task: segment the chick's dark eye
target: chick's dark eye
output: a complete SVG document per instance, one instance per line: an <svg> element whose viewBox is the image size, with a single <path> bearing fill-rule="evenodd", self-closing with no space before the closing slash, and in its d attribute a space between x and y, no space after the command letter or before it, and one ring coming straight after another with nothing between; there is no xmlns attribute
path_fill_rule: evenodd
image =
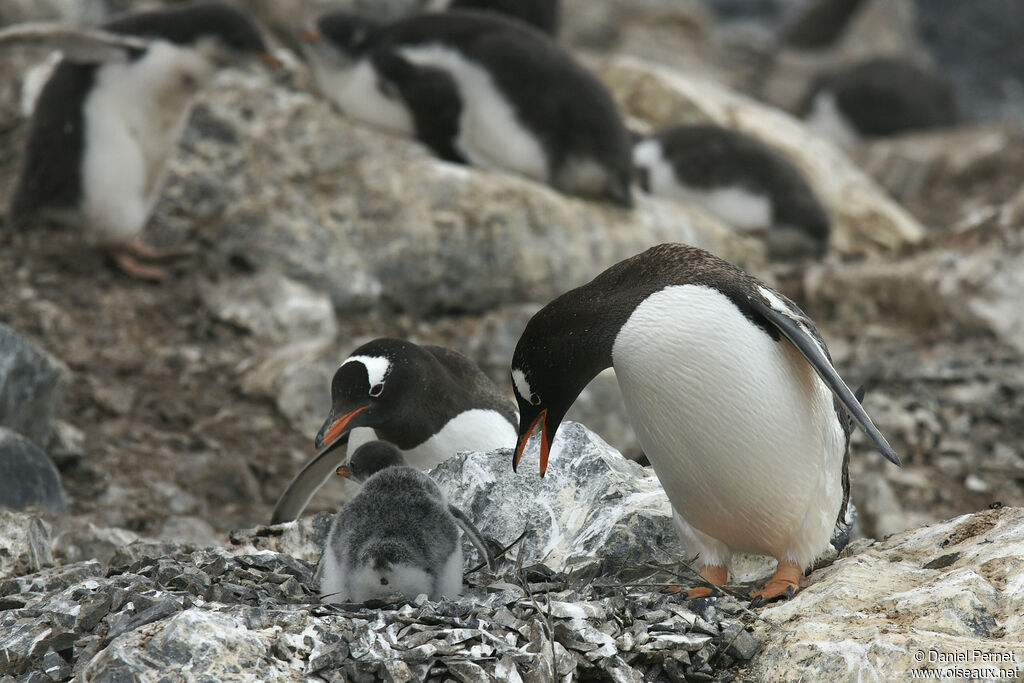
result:
<svg viewBox="0 0 1024 683"><path fill-rule="evenodd" d="M530 403L534 405L540 405L541 403L541 399L537 393L531 393L530 399Z"/></svg>
<svg viewBox="0 0 1024 683"><path fill-rule="evenodd" d="M373 397L377 397L381 395L384 387L383 383L379 383L374 385L370 388L369 395Z"/></svg>

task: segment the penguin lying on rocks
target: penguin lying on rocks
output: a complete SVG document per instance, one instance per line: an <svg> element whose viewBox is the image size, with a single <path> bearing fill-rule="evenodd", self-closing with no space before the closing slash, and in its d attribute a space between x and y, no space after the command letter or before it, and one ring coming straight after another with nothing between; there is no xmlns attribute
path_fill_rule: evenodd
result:
<svg viewBox="0 0 1024 683"><path fill-rule="evenodd" d="M100 31L36 25L16 25L0 33L0 45L40 40L66 51L36 98L19 177L8 211L8 222L16 228L37 217L48 218L85 233L88 239L110 250L117 264L128 274L159 280L165 274L159 267L138 261L160 256L138 241L160 192L165 166L184 128L192 99L219 69L247 55L259 55L270 64L276 64L254 23L240 10L225 2L197 2L151 11L128 14L105 23Z"/></svg>
<svg viewBox="0 0 1024 683"><path fill-rule="evenodd" d="M540 429L540 472L545 472L552 440L563 416L586 384L603 369L613 365L633 428L672 505L679 535L689 556L696 555L701 575L716 586L727 583L727 564L733 551L772 555L779 561L775 576L754 596L755 603L793 596L803 571L825 552L831 540L846 542L853 512L849 502L848 456L852 417L887 459L898 465L899 459L836 371L816 327L793 302L736 267L703 250L679 244L662 244L612 266L589 283L556 298L529 320L513 355L511 374L520 411L519 437L512 462L517 467L531 433ZM710 588L691 589L692 598L708 594Z"/></svg>
<svg viewBox="0 0 1024 683"><path fill-rule="evenodd" d="M514 172L549 184L567 193L608 199L623 206L631 206L630 139L614 101L602 83L549 38L519 22L486 12L455 11L417 15L382 25L354 15L333 13L319 17L315 30L304 31L305 51L320 90L351 118L402 135L415 136L443 159Z"/></svg>
<svg viewBox="0 0 1024 683"><path fill-rule="evenodd" d="M363 445L353 454L350 465L337 473L363 482L360 491L338 514L333 521L317 571L322 599L326 602L360 602L400 594L411 599L425 593L432 600L457 597L462 591L463 556L458 534L459 527L492 567L492 558L473 522L457 508L449 504L435 482L424 473L407 465L400 450L385 441L373 441Z"/></svg>
<svg viewBox="0 0 1024 683"><path fill-rule="evenodd" d="M830 234L830 221L827 213L795 165L778 152L754 138L726 128L712 125L678 125L634 142L633 156L638 182L642 189L655 195L695 203L741 230L762 234L770 256L780 258L804 255L822 256L826 252Z"/></svg>
<svg viewBox="0 0 1024 683"><path fill-rule="evenodd" d="M373 438L383 439L397 446L410 465L420 469L431 468L462 450L485 451L514 446L516 439L516 416L514 404L472 361L455 351L440 346L422 346L396 338L379 338L357 348L339 367L331 383L332 408L315 441L318 453L298 474L279 499L272 516L272 525L298 518L312 496L334 472L345 457L344 445L352 453L361 442L355 434L350 444L349 436L357 427L373 431Z"/></svg>

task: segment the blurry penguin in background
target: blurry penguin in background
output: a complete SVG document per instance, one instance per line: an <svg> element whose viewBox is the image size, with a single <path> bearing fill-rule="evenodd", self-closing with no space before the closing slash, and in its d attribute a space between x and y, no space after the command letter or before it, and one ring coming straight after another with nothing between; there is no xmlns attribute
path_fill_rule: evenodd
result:
<svg viewBox="0 0 1024 683"><path fill-rule="evenodd" d="M0 45L38 40L61 49L64 54L36 98L19 178L8 209L8 223L17 228L36 218L47 218L85 232L90 240L111 251L114 260L126 273L153 280L164 277L162 268L138 261L161 256L138 239L160 194L164 169L184 127L193 97L220 69L248 55L260 55L268 64L277 65L254 23L240 9L223 2L196 2L160 10L128 14L107 22L99 32L31 24L13 26L0 33Z"/></svg>
<svg viewBox="0 0 1024 683"><path fill-rule="evenodd" d="M348 467L339 468L338 473L363 482L360 492L335 516L316 572L322 598L326 602L360 602L400 594L411 599L423 593L433 600L457 597L462 591L463 555L458 533L460 527L490 567L493 561L475 526L463 512L449 504L435 482L425 474L407 465L400 451L391 443L373 440L356 450Z"/></svg>
<svg viewBox="0 0 1024 683"><path fill-rule="evenodd" d="M772 258L789 258L807 255L822 257L827 250L830 233L829 216L795 165L778 152L757 140L739 132L713 125L681 125L665 129L652 136L638 139L634 145L634 163L639 186L654 195L697 204L737 228L763 237Z"/></svg>
<svg viewBox="0 0 1024 683"><path fill-rule="evenodd" d="M383 25L355 16L336 12L319 18L315 30L305 31L305 51L320 90L351 118L399 134L417 137L443 158L485 168L503 169L545 182L566 193L605 198L624 206L631 206L630 140L615 103L602 83L549 38L519 22L486 12L454 11L418 15Z"/></svg>
<svg viewBox="0 0 1024 683"><path fill-rule="evenodd" d="M798 112L811 129L842 144L853 144L864 138L883 137L908 131L956 125L959 115L952 88L947 80L939 73L906 59L887 57L867 60L843 67L817 78L811 85L802 99Z"/></svg>
<svg viewBox="0 0 1024 683"><path fill-rule="evenodd" d="M557 36L560 20L560 13L559 0L427 0L426 9L434 11L445 10L469 10L492 11L517 19L531 25L553 37Z"/></svg>

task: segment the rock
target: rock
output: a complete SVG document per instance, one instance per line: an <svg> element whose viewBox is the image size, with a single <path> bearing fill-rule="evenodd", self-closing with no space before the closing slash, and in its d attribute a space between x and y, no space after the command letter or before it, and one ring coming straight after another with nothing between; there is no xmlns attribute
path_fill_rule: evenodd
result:
<svg viewBox="0 0 1024 683"><path fill-rule="evenodd" d="M833 565L812 575L809 584L792 601L766 609L760 614L774 625L758 622L754 633L765 640L746 674L751 680L814 680L849 681L910 679L912 670L940 670L939 678L952 678L968 669L985 671L974 676L977 681L1019 677L1024 667L1024 552L1024 508L1003 508L959 517L896 534L882 541L859 544Z"/></svg>
<svg viewBox="0 0 1024 683"><path fill-rule="evenodd" d="M0 510L0 581L8 578L38 571L53 564L53 558L50 546L51 539L49 526L41 519L34 515Z"/></svg>
<svg viewBox="0 0 1024 683"><path fill-rule="evenodd" d="M68 501L61 482L60 475L53 462L36 444L19 434L0 426L0 507L18 510L33 506L55 512L64 512L68 506Z"/></svg>
<svg viewBox="0 0 1024 683"><path fill-rule="evenodd" d="M474 519L481 532L508 545L526 528L528 533L517 550L526 565L540 561L558 571L568 571L574 563L598 557L611 563L669 562L681 557L681 549L672 520L670 504L653 472L625 458L581 424L568 422L560 426L553 445L545 478L537 476L537 446L529 446L516 474L511 471L511 452L461 454L439 465L431 473L450 501Z"/></svg>
<svg viewBox="0 0 1024 683"><path fill-rule="evenodd" d="M4 324L0 323L0 425L16 431L37 444L45 446L50 436L52 421L59 409L68 384L70 372L66 366Z"/></svg>
<svg viewBox="0 0 1024 683"><path fill-rule="evenodd" d="M889 198L832 143L816 136L790 116L711 82L692 77L632 58L617 57L606 61L599 73L625 112L658 128L680 123L715 123L748 134L777 149L796 164L833 219L831 249L843 255L896 249L903 245L919 242L925 234L921 225L903 209Z"/></svg>
<svg viewBox="0 0 1024 683"><path fill-rule="evenodd" d="M589 279L609 265L661 241L679 241L699 245L735 263L755 267L761 262L759 245L738 236L706 214L669 202L643 198L632 211L565 196L542 184L499 172L475 169L439 161L416 143L353 125L310 94L268 86L268 75L222 72L203 105L216 118L237 132L238 142L228 143L209 136L181 148L169 164L165 196L156 209L157 218L182 210L173 200L183 185L203 176L219 186L226 211L203 222L214 258L278 272L329 296L340 313L386 306L417 314L448 311L477 312L508 302L545 301Z"/></svg>

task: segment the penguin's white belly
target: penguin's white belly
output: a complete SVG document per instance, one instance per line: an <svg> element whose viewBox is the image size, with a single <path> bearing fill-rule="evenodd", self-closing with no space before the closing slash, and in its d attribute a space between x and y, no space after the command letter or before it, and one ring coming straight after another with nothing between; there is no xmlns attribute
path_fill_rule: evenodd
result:
<svg viewBox="0 0 1024 683"><path fill-rule="evenodd" d="M508 100L499 90L488 72L480 66L468 60L456 50L438 44L403 48L397 52L414 64L442 69L453 78L459 90L462 101L462 108L455 145L472 165L484 168L494 168L513 171L542 182L549 182L550 176L547 155L534 135L521 124Z"/></svg>
<svg viewBox="0 0 1024 683"><path fill-rule="evenodd" d="M464 412L451 419L441 430L419 445L402 453L409 465L422 470L429 469L446 460L461 451L480 451L485 452L500 448L514 448L517 438L516 428L496 411L481 409L473 409Z"/></svg>
<svg viewBox="0 0 1024 683"><path fill-rule="evenodd" d="M832 395L803 356L787 340L775 341L748 319L719 291L702 285L680 285L657 292L640 304L620 331L613 347L613 363L633 426L676 512L692 527L736 550L768 554L807 565L826 548L842 501L841 471L846 438L834 409Z"/></svg>
<svg viewBox="0 0 1024 683"><path fill-rule="evenodd" d="M97 70L95 85L84 103L85 145L83 152L83 210L90 226L108 240L121 241L132 239L143 229L159 193L164 167L182 132L193 95L213 74L213 66L197 52L157 42L137 62L107 63Z"/></svg>
<svg viewBox="0 0 1024 683"><path fill-rule="evenodd" d="M743 229L766 228L772 224L773 204L769 195L753 192L739 185L714 188L703 188L684 184L678 179L670 162L664 158L660 142L649 138L637 144L633 150L634 165L647 171L650 194L700 206L733 226Z"/></svg>
<svg viewBox="0 0 1024 683"><path fill-rule="evenodd" d="M335 102L346 116L395 134L410 136L415 135L415 125L407 106L400 99L392 99L381 90L377 72L368 60L362 60L350 65L330 65L314 57L312 63L314 76L322 93Z"/></svg>
<svg viewBox="0 0 1024 683"><path fill-rule="evenodd" d="M852 146L860 140L860 136L856 129L840 109L833 93L829 91L822 91L815 95L804 124L814 132L844 146Z"/></svg>

